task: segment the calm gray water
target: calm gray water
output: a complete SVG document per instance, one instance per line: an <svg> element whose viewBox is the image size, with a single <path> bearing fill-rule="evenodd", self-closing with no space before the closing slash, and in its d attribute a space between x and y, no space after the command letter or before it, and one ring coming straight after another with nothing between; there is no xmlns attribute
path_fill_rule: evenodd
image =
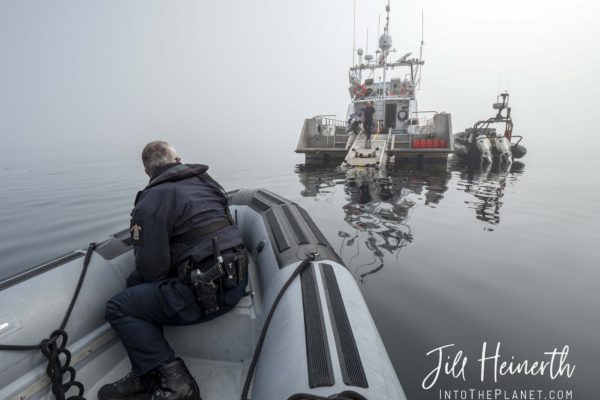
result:
<svg viewBox="0 0 600 400"><path fill-rule="evenodd" d="M258 156L243 166L213 161L210 172L229 189L240 187L264 187L291 199L306 208L357 279L409 399L440 399L438 389L468 388L545 389L573 390L576 399L596 399L600 354L600 313L598 260L599 170L584 157L559 156L559 149L541 154L530 148L530 155L507 171L499 170L470 171L454 161L433 167L403 166L391 167L386 176L348 173L337 168L308 166L288 149L280 149L276 156ZM4 277L107 236L126 227L135 192L145 185L146 179L137 160L77 154L67 158L29 161L9 157L0 161L0 276ZM543 353L569 346L568 364L577 365L573 377L526 376L500 376L496 384L490 375L480 384L478 363L483 342L493 351L499 341L503 360L549 360ZM424 354L448 343L468 356L466 380L440 377L432 390L423 390L420 383L435 366L436 358Z"/></svg>

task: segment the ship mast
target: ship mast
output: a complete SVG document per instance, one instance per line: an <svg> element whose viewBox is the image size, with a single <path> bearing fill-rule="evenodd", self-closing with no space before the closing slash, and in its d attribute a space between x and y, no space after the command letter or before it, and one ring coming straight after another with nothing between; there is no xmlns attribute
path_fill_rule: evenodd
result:
<svg viewBox="0 0 600 400"><path fill-rule="evenodd" d="M391 37L389 34L390 5L390 1L388 0L388 3L386 7L386 23L384 28L384 32L379 39L379 46L382 51L380 63L384 64L383 65L383 79L382 96L386 96L386 89L387 85L386 81L387 61L388 52L392 45Z"/></svg>
<svg viewBox="0 0 600 400"><path fill-rule="evenodd" d="M408 58L413 54L409 52L396 60L388 62L388 56L397 50L392 49L392 38L390 34L390 0L388 0L386 7L386 16L383 33L379 36L377 55L375 59L368 52L368 29L367 34L366 52L361 49L355 51L359 57L358 65L354 64L350 67L349 72L358 82L350 81L354 88L361 86L361 90L367 90L362 83L362 71L370 71L370 76L374 77L379 76L379 82L374 84L373 82L369 83L369 89L373 90L373 94L369 93L368 97L377 97L381 98L390 96L387 79L388 79L387 72L388 68L394 69L396 67L408 67L410 70L410 88L408 95L414 97L414 90L421 80L421 68L424 63L421 59L424 44L422 27L421 45L419 58ZM362 54L366 62L362 63ZM380 76L379 69L383 70ZM400 94L396 93L392 96L397 96ZM378 36L379 34L379 23L378 25ZM365 97L362 94L359 98Z"/></svg>
<svg viewBox="0 0 600 400"><path fill-rule="evenodd" d="M421 29L422 27L421 36L421 41L419 57L419 61L421 61L422 60L423 48L424 43L425 45L424 38L424 17L423 8L422 10L422 14ZM417 82L419 90L420 90L421 86L421 84L422 64L417 65L418 71L418 78Z"/></svg>
<svg viewBox="0 0 600 400"><path fill-rule="evenodd" d="M356 0L354 0L353 15L353 40L352 59L352 65L355 66L355 62L356 42Z"/></svg>

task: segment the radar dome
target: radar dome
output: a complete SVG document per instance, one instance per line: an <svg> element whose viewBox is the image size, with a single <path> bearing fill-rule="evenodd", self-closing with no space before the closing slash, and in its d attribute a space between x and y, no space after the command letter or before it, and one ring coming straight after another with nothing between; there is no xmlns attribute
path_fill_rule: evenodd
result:
<svg viewBox="0 0 600 400"><path fill-rule="evenodd" d="M357 54L360 56L364 55L363 54L363 50L364 49L360 48L357 50Z"/></svg>
<svg viewBox="0 0 600 400"><path fill-rule="evenodd" d="M392 40L391 35L387 34L389 33L385 33L380 36L379 41L379 46L382 50L386 51L392 48Z"/></svg>

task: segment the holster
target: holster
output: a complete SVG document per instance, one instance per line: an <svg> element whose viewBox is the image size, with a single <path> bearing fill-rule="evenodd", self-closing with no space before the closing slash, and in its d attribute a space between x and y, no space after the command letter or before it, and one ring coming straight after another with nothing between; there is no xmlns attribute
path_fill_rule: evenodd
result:
<svg viewBox="0 0 600 400"><path fill-rule="evenodd" d="M237 287L242 282L247 282L248 255L244 247L239 247L223 253L222 257L222 262L211 257L200 262L196 262L193 257L181 264L178 268L178 275L181 280L192 287L200 305L205 314L211 314L218 311L223 299L224 291Z"/></svg>

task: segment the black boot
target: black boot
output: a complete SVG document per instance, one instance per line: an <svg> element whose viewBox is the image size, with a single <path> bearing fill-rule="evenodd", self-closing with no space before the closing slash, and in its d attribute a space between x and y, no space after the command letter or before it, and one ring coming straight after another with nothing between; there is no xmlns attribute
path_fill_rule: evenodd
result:
<svg viewBox="0 0 600 400"><path fill-rule="evenodd" d="M105 385L98 391L98 400L119 400L123 399L134 400L141 400L150 399L151 396L156 386L156 381L157 377L155 373L150 373L140 377L136 377L130 372L128 375L113 383Z"/></svg>
<svg viewBox="0 0 600 400"><path fill-rule="evenodd" d="M158 386L152 395L151 400L201 400L199 388L195 380L188 370L184 363L181 359L177 358L176 360L164 365L158 369Z"/></svg>

